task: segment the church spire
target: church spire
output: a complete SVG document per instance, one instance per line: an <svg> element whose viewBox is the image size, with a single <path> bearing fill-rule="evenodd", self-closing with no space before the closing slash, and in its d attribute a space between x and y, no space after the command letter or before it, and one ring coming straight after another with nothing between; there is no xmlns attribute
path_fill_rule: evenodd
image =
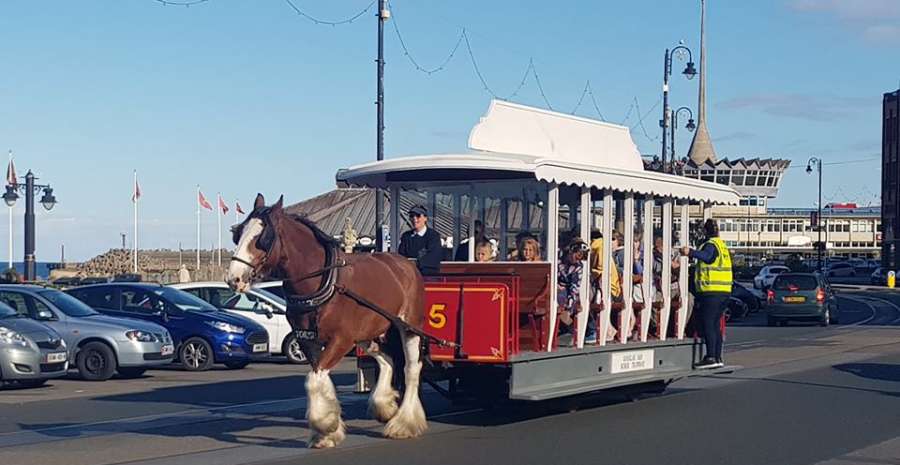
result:
<svg viewBox="0 0 900 465"><path fill-rule="evenodd" d="M714 148L708 130L706 118L706 79L707 75L706 64L705 14L705 0L701 0L701 34L700 57L699 95L698 97L697 128L689 150L689 157L698 165L708 160L714 162L717 160Z"/></svg>

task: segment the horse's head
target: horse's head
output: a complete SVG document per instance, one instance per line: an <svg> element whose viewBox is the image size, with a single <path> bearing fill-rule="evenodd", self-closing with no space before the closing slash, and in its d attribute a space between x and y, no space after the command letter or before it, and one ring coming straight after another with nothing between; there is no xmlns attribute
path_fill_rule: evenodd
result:
<svg viewBox="0 0 900 465"><path fill-rule="evenodd" d="M232 227L233 241L236 247L226 274L226 282L234 291L245 292L252 283L255 277L263 276L271 272L279 261L280 246L276 232L276 226L283 214L282 205L283 197L279 198L278 202L271 206L266 206L264 196L258 193L252 211L243 222Z"/></svg>

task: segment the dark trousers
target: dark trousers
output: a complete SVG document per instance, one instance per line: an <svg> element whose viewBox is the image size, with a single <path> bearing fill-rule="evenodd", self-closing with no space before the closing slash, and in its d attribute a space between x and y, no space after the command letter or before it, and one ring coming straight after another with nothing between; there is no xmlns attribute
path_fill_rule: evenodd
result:
<svg viewBox="0 0 900 465"><path fill-rule="evenodd" d="M723 348L723 338L720 326L720 321L725 309L725 304L730 294L720 293L711 293L709 294L698 294L696 297L696 317L706 345L706 356L721 359Z"/></svg>

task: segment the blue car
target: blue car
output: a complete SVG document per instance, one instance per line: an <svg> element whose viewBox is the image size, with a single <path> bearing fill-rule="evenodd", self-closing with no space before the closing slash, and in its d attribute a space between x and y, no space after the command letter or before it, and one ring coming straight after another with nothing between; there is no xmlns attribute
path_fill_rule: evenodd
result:
<svg viewBox="0 0 900 465"><path fill-rule="evenodd" d="M243 368L254 358L269 355L268 333L263 327L247 318L220 311L208 303L186 292L156 284L138 283L106 283L73 288L65 291L100 312L112 316L134 318L154 322L166 328L171 335L175 346L176 358L185 369L191 371L207 370L215 363L222 363L229 368L236 369Z"/></svg>

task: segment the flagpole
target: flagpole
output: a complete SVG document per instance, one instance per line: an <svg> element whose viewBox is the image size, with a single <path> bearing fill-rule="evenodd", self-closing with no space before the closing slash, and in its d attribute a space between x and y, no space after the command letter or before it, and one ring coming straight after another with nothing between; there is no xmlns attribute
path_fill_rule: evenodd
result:
<svg viewBox="0 0 900 465"><path fill-rule="evenodd" d="M8 210L8 221L9 225L8 242L8 268L12 270L14 266L13 259L13 227L14 205L9 205ZM13 158L12 150L9 150L9 163L8 167L12 165L12 156Z"/></svg>
<svg viewBox="0 0 900 465"><path fill-rule="evenodd" d="M201 219L201 215L199 198L200 194L200 187L198 183L197 188L197 195L196 199L197 207L197 239L196 262L196 270L200 271L200 258L201 236L201 224L200 226Z"/></svg>
<svg viewBox="0 0 900 465"><path fill-rule="evenodd" d="M222 218L223 214L221 210L223 203L220 193L217 193L217 206L216 206L219 211L217 212L218 242L217 257L217 261L218 267L222 267L222 257L221 253L222 247Z"/></svg>
<svg viewBox="0 0 900 465"><path fill-rule="evenodd" d="M238 207L238 199L236 199L235 202L235 209L234 213L235 217L235 222L234 224L236 225L240 223L238 210L237 205Z"/></svg>
<svg viewBox="0 0 900 465"><path fill-rule="evenodd" d="M137 193L137 177L136 170L134 170L133 198L134 214L134 235L133 246L134 250L133 255L133 271L136 275L138 271L138 247L139 249L138 240L138 207L139 197Z"/></svg>

